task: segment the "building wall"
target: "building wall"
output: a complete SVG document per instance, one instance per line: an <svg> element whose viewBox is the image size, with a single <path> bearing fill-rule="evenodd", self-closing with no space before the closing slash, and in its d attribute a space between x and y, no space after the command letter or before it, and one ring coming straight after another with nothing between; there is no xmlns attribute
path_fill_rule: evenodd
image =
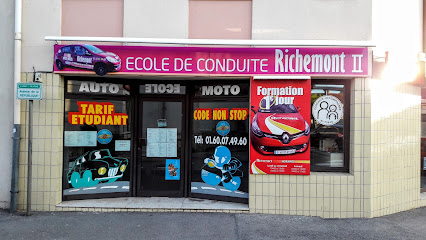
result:
<svg viewBox="0 0 426 240"><path fill-rule="evenodd" d="M47 36L61 36L61 1L55 0L40 0L38 1L23 1L22 18L22 72L26 73L35 71L42 72L53 72L53 48L54 42L48 42L43 39Z"/></svg>
<svg viewBox="0 0 426 240"><path fill-rule="evenodd" d="M423 51L422 45L423 37L423 1L420 0L405 2L403 7L399 1L381 1L375 0L372 5L373 17L372 21L373 41L378 45L373 51L373 64L379 63L382 67L374 69L373 65L373 78L371 82L371 167L371 179L372 217L379 216L410 209L426 203L420 197L420 158L421 91L420 86L408 84L424 73L419 72L418 64L418 54Z"/></svg>
<svg viewBox="0 0 426 240"><path fill-rule="evenodd" d="M370 196L369 185L371 181L370 166L371 165L369 155L370 147L365 136L368 136L370 132L369 123L370 119L369 104L366 104L370 96L370 89L366 87L369 80L364 78L357 78L352 81L351 85L350 150L350 173L312 172L310 176L280 175L250 175L249 202L250 211L256 213L263 213L318 216L326 218L339 218L370 217Z"/></svg>
<svg viewBox="0 0 426 240"><path fill-rule="evenodd" d="M252 39L314 40L348 40L352 41L363 40L371 40L372 31L371 20L372 5L371 0L367 1L358 0L353 2L349 0L336 2L308 0L296 1L282 1L276 0L268 1L252 0ZM145 0L141 1L135 0L123 0L123 37L156 38L188 38L189 0L168 1L164 0ZM23 72L32 72L34 67L36 71L52 71L53 47L54 42L43 41L45 36L61 36L61 17L62 1L52 0L41 0L36 3L29 1L24 1L23 10L23 33ZM96 0L100 3L104 0Z"/></svg>
<svg viewBox="0 0 426 240"><path fill-rule="evenodd" d="M1 155L0 160L0 169L5 169L0 176L0 209L5 208L9 208L10 198L11 169L12 151L13 108L14 102L14 98L13 94L14 90L14 80L13 76L14 68L13 62L14 58L14 1L10 0L2 1L2 6L0 9L0 29L2 29L0 36L0 52L3 56L0 60L0 65L2 66L0 82L2 86L0 89L0 111L3 115L0 119L0 132L2 133L0 137L0 151Z"/></svg>
<svg viewBox="0 0 426 240"><path fill-rule="evenodd" d="M371 217L384 215L424 205L420 200L419 192L420 126L420 91L418 87L401 83L398 79L405 81L412 79L412 71L421 42L419 15L413 14L421 1L406 3L407 8L400 8L397 1L340 1L336 2L307 0L288 2L273 0L269 2L253 0L252 39L345 40L377 40L379 46L373 51L390 51L389 63L380 79L359 78L352 80L351 94L350 143L350 173L313 173L309 176L269 175L249 175L249 212L321 216L326 218ZM44 82L44 99L36 102L34 107L33 204L33 210L84 210L71 208L64 209L55 206L61 201L63 122L63 79L57 74L48 73L43 75ZM124 0L123 37L155 37L188 38L188 0L172 1ZM61 35L61 1L41 0L36 4L29 1L24 2L23 70L22 81L32 81L33 66L37 71L52 71L53 42L45 42L44 37L50 35ZM22 130L18 209L24 210L26 201L27 139L25 126ZM27 104L22 104L22 125L27 123ZM394 6L394 11L381 11L386 6ZM400 23L398 19L407 19L406 24ZM399 68L401 72L391 72Z"/></svg>
<svg viewBox="0 0 426 240"><path fill-rule="evenodd" d="M372 217L385 215L414 208L418 206L420 198L420 152L421 92L420 87L413 86L406 84L391 85L383 86L383 82L377 80L372 82L371 105L371 160L372 164L371 179Z"/></svg>
<svg viewBox="0 0 426 240"><path fill-rule="evenodd" d="M266 2L261 0L253 0L253 28L252 39L272 39L295 40L335 40L364 41L371 40L371 30L372 9L371 11L372 0L338 1L327 1L307 0L291 1L271 0Z"/></svg>
<svg viewBox="0 0 426 240"><path fill-rule="evenodd" d="M55 205L62 201L63 138L64 98L64 80L57 74L48 73L42 75L44 80L43 85L43 100L34 101L33 108L33 143L32 147L33 151L32 156L32 196L31 200L32 206L32 210L39 211L50 211L55 210ZM21 145L19 171L19 185L18 210L25 210L27 201L28 142L28 101L21 103L22 130L21 133ZM33 73L23 73L21 77L22 82L32 82L33 77Z"/></svg>

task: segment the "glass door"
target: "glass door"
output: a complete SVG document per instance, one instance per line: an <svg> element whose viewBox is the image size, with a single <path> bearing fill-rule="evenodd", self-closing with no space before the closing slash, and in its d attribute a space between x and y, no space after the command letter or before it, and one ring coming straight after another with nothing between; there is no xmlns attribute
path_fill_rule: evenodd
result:
<svg viewBox="0 0 426 240"><path fill-rule="evenodd" d="M184 189L184 135L182 130L184 121L184 107L183 100L171 99L158 98L149 100L143 99L140 100L139 142L138 151L138 181L137 196L155 196L178 197L183 197Z"/></svg>

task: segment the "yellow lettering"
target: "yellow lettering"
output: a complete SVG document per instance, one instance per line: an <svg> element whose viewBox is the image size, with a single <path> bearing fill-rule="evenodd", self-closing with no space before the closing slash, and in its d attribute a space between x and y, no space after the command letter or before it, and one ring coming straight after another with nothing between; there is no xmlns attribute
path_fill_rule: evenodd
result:
<svg viewBox="0 0 426 240"><path fill-rule="evenodd" d="M73 114L71 118L71 124L76 125L74 124L78 124L77 119L77 115L75 114Z"/></svg>
<svg viewBox="0 0 426 240"><path fill-rule="evenodd" d="M89 104L91 105L88 105L87 114L95 114L95 112L93 104Z"/></svg>
<svg viewBox="0 0 426 240"><path fill-rule="evenodd" d="M121 125L121 118L122 120L121 116L122 115L114 115L114 125Z"/></svg>
<svg viewBox="0 0 426 240"><path fill-rule="evenodd" d="M114 113L114 105L110 104L112 105L108 105L108 113L106 114L110 114Z"/></svg>
<svg viewBox="0 0 426 240"><path fill-rule="evenodd" d="M85 115L78 115L79 119L79 124L82 125L84 124L84 121Z"/></svg>
<svg viewBox="0 0 426 240"><path fill-rule="evenodd" d="M103 114L103 106L99 104L94 105L96 106L96 114Z"/></svg>
<svg viewBox="0 0 426 240"><path fill-rule="evenodd" d="M92 115L86 115L86 124L91 125L93 124L93 120L94 116Z"/></svg>
<svg viewBox="0 0 426 240"><path fill-rule="evenodd" d="M123 125L127 125L127 121L128 117L127 115L123 116L125 115L122 116Z"/></svg>
<svg viewBox="0 0 426 240"><path fill-rule="evenodd" d="M84 114L86 114L87 108L87 104L79 104L81 109L81 113Z"/></svg>
<svg viewBox="0 0 426 240"><path fill-rule="evenodd" d="M111 115L107 115L106 118L106 124L104 125L113 125L113 120Z"/></svg>
<svg viewBox="0 0 426 240"><path fill-rule="evenodd" d="M101 122L101 116L97 115L94 115L94 125L99 125Z"/></svg>

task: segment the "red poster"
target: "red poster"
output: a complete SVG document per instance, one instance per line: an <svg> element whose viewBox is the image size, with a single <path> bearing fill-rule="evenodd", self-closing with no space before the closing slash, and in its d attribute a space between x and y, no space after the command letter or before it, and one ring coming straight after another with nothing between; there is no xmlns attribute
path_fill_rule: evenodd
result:
<svg viewBox="0 0 426 240"><path fill-rule="evenodd" d="M310 80L284 80L252 80L251 85L251 102L250 153L250 173L255 174L277 174L310 175L310 143L311 89Z"/></svg>

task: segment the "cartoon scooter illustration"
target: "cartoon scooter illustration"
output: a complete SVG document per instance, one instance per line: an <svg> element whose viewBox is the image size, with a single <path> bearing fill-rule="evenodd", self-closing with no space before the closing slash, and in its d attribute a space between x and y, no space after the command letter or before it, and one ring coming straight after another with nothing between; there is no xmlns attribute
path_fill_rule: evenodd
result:
<svg viewBox="0 0 426 240"><path fill-rule="evenodd" d="M223 146L219 146L215 148L214 155L210 158L203 159L205 164L202 169L201 173L203 181L208 184L213 185L219 185L222 181L222 185L227 189L231 191L236 191L239 187L241 183L241 179L239 178L243 176L242 170L239 170L242 164L237 158L231 157L231 152L227 147Z"/></svg>

